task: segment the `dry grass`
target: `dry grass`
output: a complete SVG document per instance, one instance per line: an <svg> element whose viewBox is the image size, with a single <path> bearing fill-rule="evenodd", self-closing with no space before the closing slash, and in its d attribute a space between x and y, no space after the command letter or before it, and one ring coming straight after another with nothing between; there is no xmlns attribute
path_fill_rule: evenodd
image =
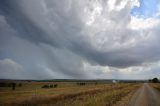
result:
<svg viewBox="0 0 160 106"><path fill-rule="evenodd" d="M130 90L132 91L127 94L129 95L127 95L119 101L114 104L113 106L129 106L130 100L132 99L133 95L137 90L137 88L139 88L137 85L136 89Z"/></svg>
<svg viewBox="0 0 160 106"><path fill-rule="evenodd" d="M160 83L150 83L150 85L160 91Z"/></svg>
<svg viewBox="0 0 160 106"><path fill-rule="evenodd" d="M137 84L115 84L117 85L109 84L90 85L82 86L78 86L74 83L61 83L59 84L59 88L46 89L42 89L41 86L47 83L38 82L34 83L33 82L31 83L27 83L21 88L16 89L16 91L13 91L9 89L0 89L0 105L6 106L12 105L10 106L19 105L24 105L28 106L33 105L42 105L65 106L101 106L106 105L110 106L110 104L115 104L117 100L118 101L122 99L121 98L127 95L136 88Z"/></svg>
<svg viewBox="0 0 160 106"><path fill-rule="evenodd" d="M129 86L123 87L119 89L114 89L109 91L99 92L94 94L81 96L74 98L75 99L66 100L63 102L58 102L55 104L53 105L58 106L110 106L114 105L117 101L121 101L121 99L127 95L135 89L138 87L134 85L131 86Z"/></svg>

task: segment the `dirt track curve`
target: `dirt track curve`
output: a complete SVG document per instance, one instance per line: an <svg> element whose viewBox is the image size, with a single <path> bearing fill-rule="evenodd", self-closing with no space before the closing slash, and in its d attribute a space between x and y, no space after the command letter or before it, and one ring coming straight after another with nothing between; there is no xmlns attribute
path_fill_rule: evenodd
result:
<svg viewBox="0 0 160 106"><path fill-rule="evenodd" d="M133 96L129 105L130 106L160 106L160 92L155 89L148 84L146 82Z"/></svg>

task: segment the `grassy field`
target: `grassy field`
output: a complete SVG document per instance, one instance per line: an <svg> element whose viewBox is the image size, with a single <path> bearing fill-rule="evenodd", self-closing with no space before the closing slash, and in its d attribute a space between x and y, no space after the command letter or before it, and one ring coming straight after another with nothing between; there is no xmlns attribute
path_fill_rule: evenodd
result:
<svg viewBox="0 0 160 106"><path fill-rule="evenodd" d="M156 89L160 91L160 83L151 83L150 85L154 87Z"/></svg>
<svg viewBox="0 0 160 106"><path fill-rule="evenodd" d="M90 83L85 83L85 85L78 85L77 82L24 82L22 83L22 87L18 87L14 90L11 89L11 87L0 87L0 105L7 106L12 105L10 106L23 105L38 105L43 106L47 105L58 106L107 106L111 106L115 104L123 98L125 97L136 90L142 84L131 84L127 83L113 84L108 84L102 83L104 84ZM55 84L59 85L55 88L42 88L43 85L50 85Z"/></svg>

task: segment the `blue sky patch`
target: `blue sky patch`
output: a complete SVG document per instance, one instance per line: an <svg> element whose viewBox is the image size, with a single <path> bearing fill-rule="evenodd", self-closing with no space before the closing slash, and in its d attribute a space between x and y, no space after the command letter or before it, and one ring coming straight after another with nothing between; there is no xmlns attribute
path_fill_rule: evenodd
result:
<svg viewBox="0 0 160 106"><path fill-rule="evenodd" d="M152 17L156 18L160 18L160 17L155 15L159 12L160 12L160 0L140 0L140 5L138 8L137 6L133 7L133 10L132 8L131 13L132 15L137 17L146 19Z"/></svg>

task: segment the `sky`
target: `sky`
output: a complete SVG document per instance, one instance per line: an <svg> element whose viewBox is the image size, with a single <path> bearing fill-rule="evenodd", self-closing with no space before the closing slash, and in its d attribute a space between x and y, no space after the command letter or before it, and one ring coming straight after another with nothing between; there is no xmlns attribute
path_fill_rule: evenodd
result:
<svg viewBox="0 0 160 106"><path fill-rule="evenodd" d="M155 77L160 78L160 35L159 37L160 29L160 0L13 0L1 0L0 3L0 79L149 79Z"/></svg>

